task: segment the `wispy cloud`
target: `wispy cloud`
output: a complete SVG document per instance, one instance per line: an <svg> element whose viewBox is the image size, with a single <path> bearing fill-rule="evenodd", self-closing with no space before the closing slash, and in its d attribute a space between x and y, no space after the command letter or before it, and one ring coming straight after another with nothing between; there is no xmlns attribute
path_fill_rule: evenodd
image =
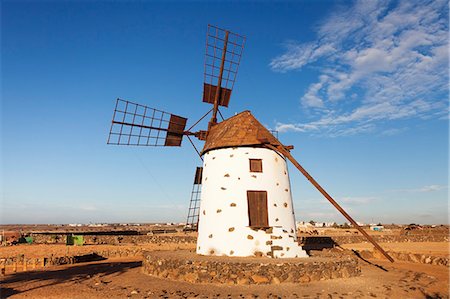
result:
<svg viewBox="0 0 450 299"><path fill-rule="evenodd" d="M381 135L388 136L392 136L397 135L405 131L407 131L407 128L390 128L392 129L383 130L385 131L381 132Z"/></svg>
<svg viewBox="0 0 450 299"><path fill-rule="evenodd" d="M333 136L351 135L376 130L378 123L409 118L438 118L448 114L448 2L437 0L424 2L357 1L353 5L339 9L318 26L316 41L305 43L287 42L285 53L273 59L270 64L273 71L284 72L301 69L307 66L313 66L320 71L317 79L300 98L303 109L314 109L316 119L305 123L277 123L277 130L282 131L312 132Z"/></svg>
<svg viewBox="0 0 450 299"><path fill-rule="evenodd" d="M376 198L374 197L343 197L339 199L339 202L352 205L358 205L370 203L376 200Z"/></svg>
<svg viewBox="0 0 450 299"><path fill-rule="evenodd" d="M431 185L428 185L418 188L404 189L400 189L394 190L392 191L399 192L418 193L424 193L440 191L448 188L448 186L442 185L435 184Z"/></svg>
<svg viewBox="0 0 450 299"><path fill-rule="evenodd" d="M99 209L95 206L91 205L81 205L83 206L79 206L79 209L83 211L96 211Z"/></svg>

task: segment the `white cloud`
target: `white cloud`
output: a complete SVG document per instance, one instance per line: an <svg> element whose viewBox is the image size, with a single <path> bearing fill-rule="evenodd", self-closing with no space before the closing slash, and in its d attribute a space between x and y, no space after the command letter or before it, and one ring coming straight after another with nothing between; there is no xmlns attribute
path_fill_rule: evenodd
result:
<svg viewBox="0 0 450 299"><path fill-rule="evenodd" d="M340 202L347 204L352 204L357 205L366 204L374 201L377 199L374 197L343 197L339 199L339 203Z"/></svg>
<svg viewBox="0 0 450 299"><path fill-rule="evenodd" d="M397 135L407 130L407 128L391 128L393 129L388 129L383 131L381 134L381 135L388 136L392 136Z"/></svg>
<svg viewBox="0 0 450 299"><path fill-rule="evenodd" d="M90 205L83 205L78 207L80 208L78 209L85 211L97 211L98 209L97 207Z"/></svg>
<svg viewBox="0 0 450 299"><path fill-rule="evenodd" d="M446 189L446 186L438 185L427 185L429 186L425 186L419 189L418 190L418 191L423 192L432 192L441 190Z"/></svg>
<svg viewBox="0 0 450 299"><path fill-rule="evenodd" d="M316 107L320 108L324 106L323 101L319 95L318 96L318 92L322 89L323 85L327 82L328 78L328 76L323 74L320 78L320 82L311 85L307 93L301 98L301 102L303 106L308 107Z"/></svg>
<svg viewBox="0 0 450 299"><path fill-rule="evenodd" d="M277 130L282 131L314 132L334 136L339 136L375 130L378 122L410 118L441 118L448 113L448 4L445 0L423 2L358 1L349 7L340 7L317 28L317 39L311 42L303 43L290 42L286 44L286 52L271 61L270 66L274 71L285 72L311 66L319 70L318 80L310 85L308 89L299 99L304 109L315 109L316 120L305 123L278 123Z"/></svg>
<svg viewBox="0 0 450 299"><path fill-rule="evenodd" d="M432 185L428 185L418 188L406 189L404 189L392 190L398 192L419 193L426 192L426 193L430 192L434 192L443 190L448 188L448 186L442 185L434 184Z"/></svg>

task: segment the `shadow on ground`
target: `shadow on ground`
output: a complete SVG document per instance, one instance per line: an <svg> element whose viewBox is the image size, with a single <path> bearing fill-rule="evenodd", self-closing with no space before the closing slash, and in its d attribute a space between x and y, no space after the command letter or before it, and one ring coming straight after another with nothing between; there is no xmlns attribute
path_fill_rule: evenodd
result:
<svg viewBox="0 0 450 299"><path fill-rule="evenodd" d="M360 253L357 251L352 249L352 251L355 255L356 256L360 259L368 264L376 267L386 272L387 272L389 271L382 266L377 264L375 264L366 259L362 257Z"/></svg>
<svg viewBox="0 0 450 299"><path fill-rule="evenodd" d="M4 277L0 280L2 286L0 290L0 298L7 298L13 295L48 286L57 285L68 281L77 282L81 282L91 278L94 276L102 278L100 277L111 275L119 275L129 270L137 267L141 267L142 261L136 262L113 262L93 263L81 265L74 265L69 267L65 267L60 269L22 272L8 275ZM19 284L21 289L15 289L13 284ZM31 286L28 288L23 288L23 286Z"/></svg>

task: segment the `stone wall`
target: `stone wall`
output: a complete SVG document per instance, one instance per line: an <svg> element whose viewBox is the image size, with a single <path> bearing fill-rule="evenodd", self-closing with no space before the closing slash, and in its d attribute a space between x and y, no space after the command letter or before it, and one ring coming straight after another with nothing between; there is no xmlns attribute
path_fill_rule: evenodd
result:
<svg viewBox="0 0 450 299"><path fill-rule="evenodd" d="M403 261L417 263L437 265L442 266L446 266L446 267L450 266L449 258L442 256L436 256L424 254L396 252L389 251L388 253L394 260L399 261ZM373 258L378 258L383 259L382 255L376 251L373 252L368 250L358 251L362 258L368 259Z"/></svg>
<svg viewBox="0 0 450 299"><path fill-rule="evenodd" d="M143 252L143 269L144 273L154 276L193 283L215 283L235 285L264 284L293 283L301 283L338 278L343 278L359 276L361 272L357 259L349 256L284 259L225 257L200 256L188 251L171 252L167 251Z"/></svg>
<svg viewBox="0 0 450 299"><path fill-rule="evenodd" d="M84 235L84 244L89 245L94 245L107 244L111 245L124 244L163 244L167 243L178 244L192 244L196 243L196 237L191 235L182 236L176 235ZM33 243L40 244L66 244L66 234L30 234L33 238Z"/></svg>
<svg viewBox="0 0 450 299"><path fill-rule="evenodd" d="M0 273L5 274L6 272L10 272L25 271L38 268L44 268L48 266L71 264L104 260L108 258L141 256L143 251L141 248L118 248L113 250L100 250L82 255L76 255L56 256L52 254L50 255L37 258L29 258L24 255L20 255L11 257L0 258Z"/></svg>
<svg viewBox="0 0 450 299"><path fill-rule="evenodd" d="M197 240L196 236L192 235L174 235L166 234L164 235L84 235L84 244L89 245L110 244L108 245L127 244L164 244L168 243L175 244L195 244ZM378 242L383 243L406 242L449 242L449 234L417 234L415 235L373 235L372 237ZM323 244L326 243L347 244L368 242L364 236L360 235L351 235L347 236L302 236L298 237L301 244L308 240ZM66 244L66 234L31 234L34 243L39 244Z"/></svg>
<svg viewBox="0 0 450 299"><path fill-rule="evenodd" d="M449 234L436 234L422 235L416 234L418 235L371 235L375 240L380 243L415 242L449 242ZM340 244L344 244L359 243L368 242L366 238L361 235L356 236L331 236L335 243Z"/></svg>

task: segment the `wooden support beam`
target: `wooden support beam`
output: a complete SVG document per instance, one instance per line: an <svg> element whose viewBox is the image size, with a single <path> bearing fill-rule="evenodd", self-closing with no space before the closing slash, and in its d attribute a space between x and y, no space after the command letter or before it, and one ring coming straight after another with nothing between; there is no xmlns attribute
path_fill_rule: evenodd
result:
<svg viewBox="0 0 450 299"><path fill-rule="evenodd" d="M314 187L316 187L321 194L330 201L331 204L356 228L357 228L360 233L365 236L367 240L371 242L375 247L378 250L391 262L394 262L393 258L368 234L362 227L358 225L354 219L324 190L310 174L301 166L284 146L280 144L278 147L276 147L270 144L266 144L267 147L280 153L290 160L295 167L311 182Z"/></svg>
<svg viewBox="0 0 450 299"><path fill-rule="evenodd" d="M219 99L221 94L222 86L221 87L222 82L222 78L223 74L226 55L227 49L228 39L229 35L229 31L225 31L225 37L223 50L222 55L221 64L219 72L218 80L214 102L213 112L211 120L209 124L208 129L213 125L217 123L217 114L219 103Z"/></svg>

